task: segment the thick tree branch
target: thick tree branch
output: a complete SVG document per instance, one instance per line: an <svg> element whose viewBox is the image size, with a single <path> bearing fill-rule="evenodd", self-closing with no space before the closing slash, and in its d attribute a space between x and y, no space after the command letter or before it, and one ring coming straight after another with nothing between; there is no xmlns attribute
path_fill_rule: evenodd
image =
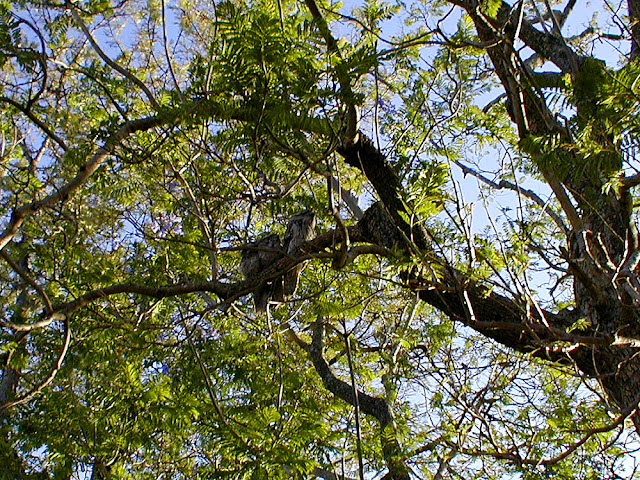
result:
<svg viewBox="0 0 640 480"><path fill-rule="evenodd" d="M570 359L563 349L554 345L559 342L569 342L573 345L611 345L615 340L612 336L599 334L591 336L567 333L566 329L571 326L573 318L570 314L562 315L542 310L545 317L541 319L535 308L528 312L525 307L512 299L498 294L470 281L466 287L449 276L449 280L443 280L435 284L427 281L422 288L417 280L413 287L419 289L419 298L441 311L452 319L470 327L479 333L505 346L524 353L531 353L539 357L556 361L566 361Z"/></svg>
<svg viewBox="0 0 640 480"><path fill-rule="evenodd" d="M385 478L392 480L409 480L409 472L405 462L405 457L397 441L394 429L393 416L386 399L371 396L356 389L351 385L335 376L323 355L323 338L326 321L320 317L317 322L312 325L312 341L309 345L307 351L316 371L320 377L325 387L333 394L352 406L359 406L360 411L375 418L379 422L381 429L381 443L383 452L389 471Z"/></svg>
<svg viewBox="0 0 640 480"><path fill-rule="evenodd" d="M438 260L434 253L423 225L416 223L410 226L404 219L410 216L406 203L402 199L402 186L392 167L382 154L361 134L357 143L351 148L338 149L347 163L363 171L380 197L384 206L376 204L369 209L358 224L361 240L378 244L387 248L398 247L410 251L417 248L420 254L426 253L434 257L430 267L439 270L439 282L420 278L409 278L409 285L419 291L420 298L441 311L454 320L459 321L501 344L519 351L557 360L568 360L567 354L555 348L553 344L560 341L578 344L593 344L606 345L615 342L614 336L568 335L565 330L575 321L568 315L560 315L541 310L543 317L534 309L527 311L524 303L498 294L491 289L475 282L466 275L451 268L446 261Z"/></svg>
<svg viewBox="0 0 640 480"><path fill-rule="evenodd" d="M637 173L630 176L626 176L621 178L620 180L622 187L626 189L627 191L632 188L636 186L640 185L640 173Z"/></svg>
<svg viewBox="0 0 640 480"><path fill-rule="evenodd" d="M88 291L71 301L46 308L42 315L42 320L27 324L21 324L0 320L0 326L6 327L16 331L28 332L45 327L56 321L62 321L70 317L76 311L98 300L121 294L134 294L159 299L191 294L201 292L213 293L226 301L237 298L250 293L261 285L265 281L271 280L282 275L298 264L317 257L320 252L340 241L340 231L331 231L323 234L310 241L303 244L298 251L286 256L265 271L257 278L242 282L229 283L217 281L195 282L190 282L159 286L152 286L148 284L126 282L107 286ZM356 246L349 253L350 261L358 254L389 254L388 250L374 245L370 247L366 246ZM357 227L349 227L350 236L357 241L362 241L363 237Z"/></svg>
<svg viewBox="0 0 640 480"><path fill-rule="evenodd" d="M575 73L584 60L584 58L574 52L562 38L551 33L541 31L537 29L527 21L523 21L520 33L520 38L532 49L540 56L551 61L564 73Z"/></svg>
<svg viewBox="0 0 640 480"><path fill-rule="evenodd" d="M514 39L502 34L508 32L512 34L518 32L521 40L539 55L553 63L564 73L574 73L584 60L584 58L572 51L562 37L549 32L544 32L535 28L532 22L524 18L520 18L520 11L504 1L495 17L490 17L483 14L481 3L477 0L454 0L450 2L466 10L473 19L482 41L498 46L504 42L512 43ZM487 38L482 32L486 34L490 29L492 38Z"/></svg>
<svg viewBox="0 0 640 480"><path fill-rule="evenodd" d="M338 152L343 156L348 165L360 169L374 187L384 207L391 216L393 222L404 235L409 244L414 244L417 251L428 252L431 248L427 233L418 218L409 223L406 219L413 218L403 194L403 189L400 179L391 165L384 156L364 134L360 132L356 143L351 146L343 146L338 148Z"/></svg>
<svg viewBox="0 0 640 480"><path fill-rule="evenodd" d="M331 370L323 355L323 340L325 325L325 321L321 319L312 326L313 337L308 349L309 357L326 388L335 395L352 406L356 406L356 398L354 394L354 390L350 384L337 378ZM385 399L371 396L364 392L358 391L358 397L361 411L377 419L381 426L385 426L393 422L393 416Z"/></svg>
<svg viewBox="0 0 640 480"><path fill-rule="evenodd" d="M120 294L133 294L160 299L202 292L212 293L225 301L231 301L249 293L260 287L265 282L281 276L292 268L301 263L318 257L331 258L332 254L323 254L325 250L342 241L340 230L325 232L314 239L301 245L297 251L287 255L257 277L247 281L231 283L217 281L189 282L157 286L148 284L127 282L106 286L89 291L68 302L46 307L39 321L31 323L16 323L0 320L0 326L21 332L28 332L45 327L56 321L65 321L75 312L96 301ZM349 263L357 256L364 254L387 255L392 254L388 249L375 245L357 245L350 249L347 255ZM357 242L369 242L357 226L347 227L350 238Z"/></svg>
<svg viewBox="0 0 640 480"><path fill-rule="evenodd" d="M317 467L311 472L315 477L324 479L325 480L359 480L354 478L335 474L325 469Z"/></svg>
<svg viewBox="0 0 640 480"><path fill-rule="evenodd" d="M341 89L346 110L346 129L342 144L351 145L357 140L358 116L354 95L351 85L351 79L349 73L345 67L338 43L333 36L325 19L319 9L315 0L305 0L308 9L316 22L321 33L326 42L329 53L336 56L340 61L336 66L336 73Z"/></svg>

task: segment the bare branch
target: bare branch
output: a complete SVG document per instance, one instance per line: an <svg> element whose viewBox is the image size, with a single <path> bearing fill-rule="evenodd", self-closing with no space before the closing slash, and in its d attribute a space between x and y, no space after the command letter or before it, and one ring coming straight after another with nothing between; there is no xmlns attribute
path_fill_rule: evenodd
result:
<svg viewBox="0 0 640 480"><path fill-rule="evenodd" d="M455 159L451 160L466 174L470 174L482 182L491 187L497 189L509 189L525 196L541 207L543 212L547 213L554 221L556 224L563 232L568 233L569 231L562 219L554 210L550 208L549 203L544 201L534 192L532 190L526 189L504 179L497 183L489 179L483 175L467 166Z"/></svg>
<svg viewBox="0 0 640 480"><path fill-rule="evenodd" d="M43 320L28 324L19 324L0 320L0 326L11 329L15 331L24 332L28 332L49 326L52 322L59 321L66 319L66 315L58 313L54 313L47 316Z"/></svg>
<svg viewBox="0 0 640 480"><path fill-rule="evenodd" d="M93 37L91 33L71 2L67 2L67 6L75 22L82 31L96 52L105 63L141 89L144 93L152 106L156 111L160 109L160 105L156 101L154 96L145 84L128 70L118 64L109 57L101 48Z"/></svg>
<svg viewBox="0 0 640 480"><path fill-rule="evenodd" d="M632 43L630 51L630 59L633 60L640 55L640 1L636 0L627 0L628 13L630 20L630 25L631 41Z"/></svg>
<svg viewBox="0 0 640 480"><path fill-rule="evenodd" d="M520 33L520 37L527 45L544 58L549 60L555 64L562 72L569 73L575 73L584 59L573 51L567 44L562 37L554 34L537 30L529 21L523 21ZM556 27L561 28L560 24L557 23L555 16L551 15Z"/></svg>
<svg viewBox="0 0 640 480"><path fill-rule="evenodd" d="M165 56L170 74L174 84L176 90L181 100L181 101L185 102L185 98L183 93L180 88L169 52L168 44L167 31L166 6L164 0L161 1L162 13L162 21L163 43L164 50Z"/></svg>
<svg viewBox="0 0 640 480"><path fill-rule="evenodd" d="M324 385L329 391L343 400L350 405L355 407L356 403L356 398L352 386L336 377L331 370L323 355L323 339L326 322L323 318L319 318L318 320L312 327L313 334L312 341L308 349L309 356ZM371 396L364 392L357 391L360 408L362 412L375 418L380 422L381 426L387 425L393 423L393 416L386 401L382 398Z"/></svg>
<svg viewBox="0 0 640 480"><path fill-rule="evenodd" d="M388 478L392 478L396 480L409 480L409 474L405 461L405 457L398 443L394 428L393 416L389 405L385 399L378 397L371 396L354 388L346 382L336 377L331 370L323 355L323 338L326 322L324 318L320 317L312 326L312 341L307 350L315 369L327 390L352 406L358 406L362 412L375 418L378 422L382 431L380 436L383 453L389 472Z"/></svg>
<svg viewBox="0 0 640 480"><path fill-rule="evenodd" d="M340 197L345 203L347 207L353 216L354 220L359 220L363 217L363 212L358 204L358 200L356 196L351 191L344 188L339 180L334 176L330 174L330 181L333 188L339 190Z"/></svg>

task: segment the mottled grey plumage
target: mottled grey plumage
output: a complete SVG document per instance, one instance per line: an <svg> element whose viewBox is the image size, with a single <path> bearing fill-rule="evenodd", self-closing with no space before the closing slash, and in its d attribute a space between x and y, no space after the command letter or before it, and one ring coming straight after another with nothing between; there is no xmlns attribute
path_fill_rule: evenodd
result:
<svg viewBox="0 0 640 480"><path fill-rule="evenodd" d="M286 231L284 241L284 252L290 255L296 253L299 247L305 242L309 240L313 237L316 221L316 216L314 212L310 210L306 210L294 216L289 220ZM286 273L284 277L284 296L290 296L294 295L297 288L299 275L303 267L303 263L299 263L298 265Z"/></svg>
<svg viewBox="0 0 640 480"><path fill-rule="evenodd" d="M282 245L278 234L271 234L258 241L247 245L248 249L242 251L241 256L240 269L246 280L251 280L255 279L282 257ZM282 278L270 281L265 281L254 293L254 302L256 311L261 312L265 311L268 303L271 298L277 301L282 301Z"/></svg>
<svg viewBox="0 0 640 480"><path fill-rule="evenodd" d="M300 246L313 237L316 220L315 212L307 210L294 216L289 220L285 234L284 244L281 244L280 238L276 233L264 237L258 241L248 244L241 254L240 270L247 280L256 280L267 270L275 265L285 254L292 255L297 254ZM303 267L302 262L290 270L283 276L273 279L265 280L253 293L256 311L261 312L265 311L269 303L283 303L285 298L294 295L297 288L299 275Z"/></svg>

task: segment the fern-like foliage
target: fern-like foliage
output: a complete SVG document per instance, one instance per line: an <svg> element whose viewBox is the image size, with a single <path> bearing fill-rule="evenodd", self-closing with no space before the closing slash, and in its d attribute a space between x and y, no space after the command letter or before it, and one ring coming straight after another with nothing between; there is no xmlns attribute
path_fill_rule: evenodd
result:
<svg viewBox="0 0 640 480"><path fill-rule="evenodd" d="M636 59L617 71L609 72L608 81L602 85L599 103L605 115L608 132L614 136L614 140L626 163L637 162L638 154L638 148L640 144L640 125L638 121L638 115L640 111L640 62Z"/></svg>
<svg viewBox="0 0 640 480"><path fill-rule="evenodd" d="M541 154L551 162L553 157L562 158L564 167L568 167L593 176L610 177L627 165L635 163L640 145L640 126L637 121L637 115L640 111L640 97L639 93L640 65L636 60L617 70L610 69L601 61L589 58L582 67L580 72L573 77L556 73L535 74L534 81L537 89L542 93L549 108L568 129L572 138L571 145L558 144L558 140L544 139L532 139L532 148ZM570 149L577 157L581 165L566 165L566 155L560 155L559 151Z"/></svg>

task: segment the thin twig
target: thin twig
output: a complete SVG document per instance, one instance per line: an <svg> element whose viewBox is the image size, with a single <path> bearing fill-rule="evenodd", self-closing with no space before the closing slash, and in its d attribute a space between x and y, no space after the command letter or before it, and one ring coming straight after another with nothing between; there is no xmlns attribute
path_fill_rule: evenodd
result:
<svg viewBox="0 0 640 480"><path fill-rule="evenodd" d="M115 70L137 86L143 91L151 105L156 111L160 109L160 106L147 86L131 72L114 61L102 50L71 2L67 2L67 6L74 20L101 59L109 66Z"/></svg>
<svg viewBox="0 0 640 480"><path fill-rule="evenodd" d="M464 174L470 174L482 182L491 187L497 189L508 189L519 193L528 198L541 207L543 211L547 213L552 218L556 224L563 232L568 233L568 228L560 216L555 211L550 208L548 200L547 203L535 193L532 190L526 189L504 179L499 182L496 182L489 179L475 170L467 166L455 159L451 160L462 170Z"/></svg>
<svg viewBox="0 0 640 480"><path fill-rule="evenodd" d="M364 480L364 469L362 447L362 436L360 420L360 410L359 397L355 377L355 373L353 367L352 355L350 343L350 335L346 327L346 323L343 319L343 329L349 369L354 401L354 409L356 428L356 447L357 451L360 480Z"/></svg>
<svg viewBox="0 0 640 480"><path fill-rule="evenodd" d="M49 385L53 380L61 367L69 346L71 337L71 330L69 324L69 320L66 318L63 322L64 328L64 339L63 344L57 359L52 369L47 378L27 393L14 400L6 403L0 406L0 411L10 408L17 405L25 403L31 399Z"/></svg>
<svg viewBox="0 0 640 480"><path fill-rule="evenodd" d="M182 102L185 102L185 98L180 88L173 66L169 53L168 43L165 8L166 10L165 1L166 0L162 0L161 4L162 16L163 45L166 59L170 74L179 97Z"/></svg>

